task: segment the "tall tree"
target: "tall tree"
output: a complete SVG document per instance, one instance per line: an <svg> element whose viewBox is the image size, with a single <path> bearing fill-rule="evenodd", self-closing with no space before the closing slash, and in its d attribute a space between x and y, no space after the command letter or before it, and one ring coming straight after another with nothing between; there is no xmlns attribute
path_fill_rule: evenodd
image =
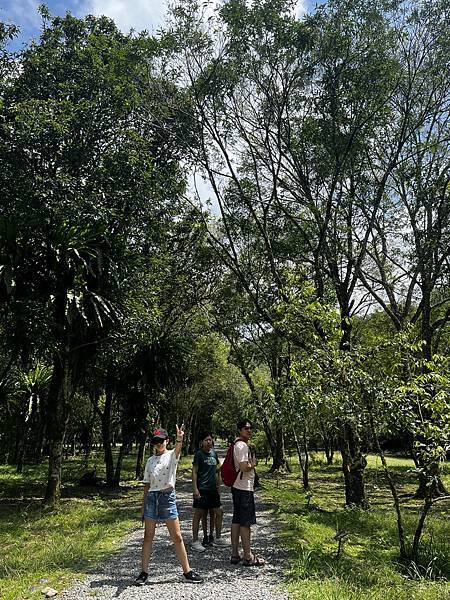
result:
<svg viewBox="0 0 450 600"><path fill-rule="evenodd" d="M450 59L447 40L450 34L449 23L450 12L446 3L438 1L421 3L404 14L397 31L396 55L402 67L402 76L395 96L394 119L405 124L407 136L396 165L392 171L379 213L373 221L366 260L360 265L359 277L364 286L389 317L398 332L413 324L417 330L417 337L422 343L420 352L427 363L438 349L442 335L450 319L450 297L448 292L450 213L449 193L450 175L448 157L450 134L449 106L450 98L450 81L447 66ZM423 462L415 440L411 438L411 448L420 476L419 496L425 497L427 493L427 480L422 475ZM384 144L378 150L380 164L387 164L386 149L394 142L388 128ZM446 491L441 482L441 491Z"/></svg>
<svg viewBox="0 0 450 600"><path fill-rule="evenodd" d="M358 273L390 174L397 163L410 132L407 123L390 119L401 68L393 50L393 31L388 12L396 3L331 1L302 23L296 20L289 2L269 0L250 7L242 0L233 0L222 7L215 26L222 35L214 36L202 23L201 10L181 2L175 12L178 39L182 48L184 75L190 84L200 146L194 157L208 178L221 214L222 236L212 229L211 240L223 260L236 274L261 316L276 330L276 305L289 297L289 271L301 273L315 281L317 298L338 303L341 316L341 350L351 350L352 316L358 308ZM339 430L346 477L346 494L348 503L364 504L363 459L359 436L343 421ZM382 141L389 126L393 130L386 163L381 164L374 148ZM265 306L263 298L269 294L275 300Z"/></svg>
<svg viewBox="0 0 450 600"><path fill-rule="evenodd" d="M20 71L3 93L2 118L0 134L3 170L0 177L3 190L2 213L15 232L14 241L23 258L14 268L14 300L17 307L32 296L35 301L35 316L40 308L48 328L48 346L52 348L53 371L48 400L49 473L45 501L54 504L59 498L62 447L74 393L101 340L108 336L117 324L117 314L122 302L121 282L136 265L133 256L144 238L154 249L163 217L170 219L183 184L173 146L167 136L161 136L159 125L146 118L151 100L147 85L151 59L158 51L158 44L153 38L125 36L106 17L77 19L69 15L53 18L42 8L42 36L19 56Z"/></svg>

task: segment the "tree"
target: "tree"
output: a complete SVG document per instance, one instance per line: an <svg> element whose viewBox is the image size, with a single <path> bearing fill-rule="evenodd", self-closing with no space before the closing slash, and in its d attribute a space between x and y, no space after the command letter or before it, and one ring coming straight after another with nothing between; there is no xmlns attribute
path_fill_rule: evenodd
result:
<svg viewBox="0 0 450 600"><path fill-rule="evenodd" d="M3 169L0 177L3 190L2 211L13 245L23 260L12 263L15 286L11 292L14 310L26 306L33 318L44 315L53 368L48 399L47 434L50 446L49 473L45 501L53 505L59 500L61 453L73 398L89 363L94 359L100 341L109 336L118 323L118 316L122 302L121 283L138 264L133 258L143 238L155 248L164 212L170 218L183 185L173 145L148 118L143 122L144 107L148 108L147 82L149 59L158 52L158 44L153 38L125 36L106 18L52 17L42 8L43 26L39 43L34 43L19 56L21 70L4 91L0 137Z"/></svg>
<svg viewBox="0 0 450 600"><path fill-rule="evenodd" d="M373 441L381 459L385 474L393 499L396 512L400 557L407 565L411 564L420 572L421 560L421 539L426 519L431 509L442 497L436 494L440 484L438 464L446 459L450 429L448 385L448 359L437 355L433 361L427 361L426 368L423 363L421 343L411 343L409 337L413 330L407 330L355 356L351 372L352 385L359 387L364 412L368 420ZM423 501L410 541L407 531L402 503L395 479L388 465L380 439L387 431L407 431L420 451L422 458L420 469L422 477L426 483Z"/></svg>
<svg viewBox="0 0 450 600"><path fill-rule="evenodd" d="M396 52L402 67L402 75L395 98L395 119L406 124L407 136L396 165L391 174L381 210L373 223L368 252L360 270L360 278L365 287L390 318L396 330L400 331L412 324L417 328L417 336L423 343L421 347L425 360L430 361L439 347L439 343L450 316L448 289L448 266L450 247L448 240L450 211L448 199L449 181L448 158L449 124L448 106L449 98L449 84L448 71L442 66L448 62L448 7L440 2L420 3L415 9L406 11L398 28ZM410 443L413 457L420 471L422 459L416 444L417 440L411 438ZM378 151L380 162L386 164L385 148L393 143L391 135L386 131L386 142ZM420 476L419 496L427 496L426 481ZM439 489L446 493L442 482Z"/></svg>
<svg viewBox="0 0 450 600"><path fill-rule="evenodd" d="M336 300L341 314L342 350L351 349L351 316L358 307L356 301L359 267L365 256L370 233L389 179L409 134L396 122L392 125L395 142L388 149L389 159L381 166L374 148L390 125L393 100L398 83L399 65L392 50L393 30L388 17L389 3L330 2L302 23L295 20L288 2L272 0L250 7L238 0L222 7L215 26L224 33L213 41L196 8L179 3L175 13L178 40L184 60L184 76L191 85L200 149L193 157L207 176L220 209L223 235L211 230L211 239L224 263L234 271L263 319L276 329L273 307L290 295L286 273L294 266L315 282L317 297L324 301ZM361 449L349 423L342 422L338 433L347 472L361 462ZM364 503L364 486L357 484L362 496L350 493L357 503ZM270 305L263 303L267 292L275 299Z"/></svg>

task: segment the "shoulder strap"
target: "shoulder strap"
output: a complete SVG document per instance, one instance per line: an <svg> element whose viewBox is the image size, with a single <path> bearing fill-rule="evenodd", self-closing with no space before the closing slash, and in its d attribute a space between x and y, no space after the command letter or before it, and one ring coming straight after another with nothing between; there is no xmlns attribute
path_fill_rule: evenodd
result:
<svg viewBox="0 0 450 600"><path fill-rule="evenodd" d="M237 443L235 442L241 441L245 443L247 443L242 438L238 437L239 438L236 438L232 444L233 446L233 463L234 461L234 445ZM241 480L243 477L243 470L242 472L239 468L238 471L238 476Z"/></svg>

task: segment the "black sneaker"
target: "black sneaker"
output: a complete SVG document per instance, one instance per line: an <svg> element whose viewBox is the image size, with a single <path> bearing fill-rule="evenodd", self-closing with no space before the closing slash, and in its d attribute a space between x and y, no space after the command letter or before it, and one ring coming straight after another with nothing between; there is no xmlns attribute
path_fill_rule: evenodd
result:
<svg viewBox="0 0 450 600"><path fill-rule="evenodd" d="M197 573L192 570L187 573L184 573L184 578L186 582L193 583L203 583L204 579Z"/></svg>
<svg viewBox="0 0 450 600"><path fill-rule="evenodd" d="M203 539L202 544L204 547L211 546L212 544L209 537L207 536L206 535Z"/></svg>
<svg viewBox="0 0 450 600"><path fill-rule="evenodd" d="M148 573L142 571L136 579L135 581L135 585L138 586L143 586L146 582L148 578Z"/></svg>

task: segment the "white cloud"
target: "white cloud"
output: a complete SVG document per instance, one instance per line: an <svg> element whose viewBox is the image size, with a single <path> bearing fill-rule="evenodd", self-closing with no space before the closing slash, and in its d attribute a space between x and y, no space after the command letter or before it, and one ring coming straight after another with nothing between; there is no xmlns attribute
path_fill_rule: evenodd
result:
<svg viewBox="0 0 450 600"><path fill-rule="evenodd" d="M153 33L164 24L167 11L167 4L166 0L81 0L79 13L82 14L90 13L96 15L105 15L113 19L122 31L127 32L132 28L139 32L145 29ZM308 0L298 0L296 7L296 14L298 18L302 17L308 10ZM222 2L219 0L210 0L209 4L206 8L208 14L212 13L215 6ZM27 0L26 1L31 2L34 0Z"/></svg>
<svg viewBox="0 0 450 600"><path fill-rule="evenodd" d="M82 13L88 13L96 15L105 15L113 19L119 28L126 33L132 28L138 31L147 30L151 33L155 33L157 29L163 25L167 9L167 5L165 0L86 0L81 8Z"/></svg>
<svg viewBox="0 0 450 600"><path fill-rule="evenodd" d="M41 2L37 0L8 0L0 9L0 20L13 23L20 26L21 31L25 36L35 32L36 29L40 27L41 22L41 18L37 11L38 7Z"/></svg>
<svg viewBox="0 0 450 600"><path fill-rule="evenodd" d="M296 13L298 18L301 18L308 10L307 4L307 0L300 0L297 2L296 9Z"/></svg>

